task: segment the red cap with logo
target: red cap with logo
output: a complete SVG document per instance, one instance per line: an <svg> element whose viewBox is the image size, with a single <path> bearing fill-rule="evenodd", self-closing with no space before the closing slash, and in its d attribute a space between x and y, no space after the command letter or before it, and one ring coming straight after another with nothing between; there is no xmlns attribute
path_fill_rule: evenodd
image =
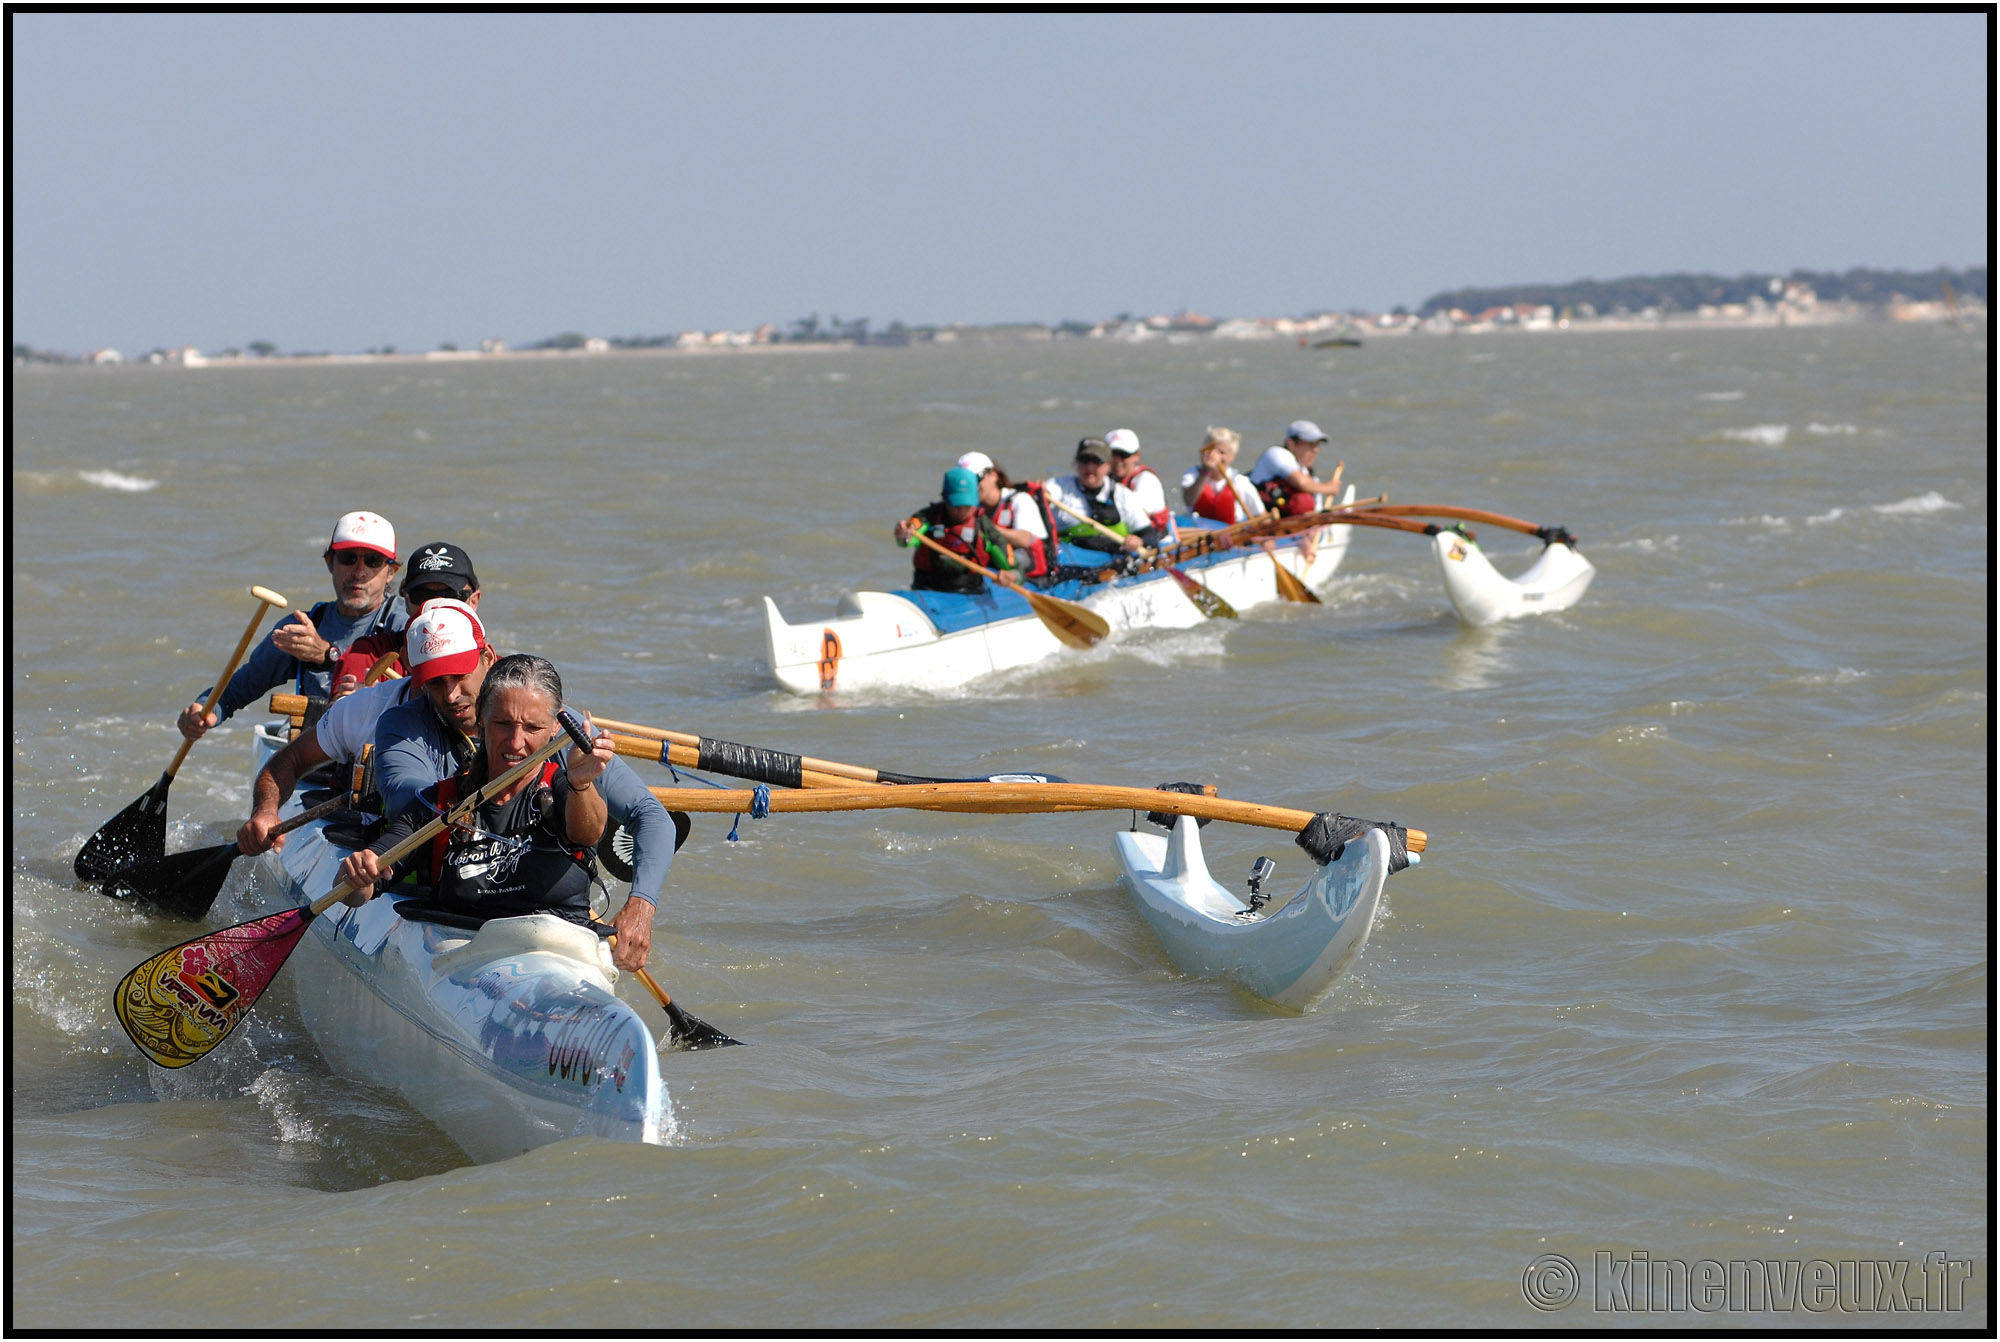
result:
<svg viewBox="0 0 2000 1342"><path fill-rule="evenodd" d="M464 675L477 667L482 649L487 647L482 625L471 607L456 599L437 599L426 603L421 614L409 624L405 632L406 658L411 669L412 687L420 686L429 680L444 675Z"/></svg>

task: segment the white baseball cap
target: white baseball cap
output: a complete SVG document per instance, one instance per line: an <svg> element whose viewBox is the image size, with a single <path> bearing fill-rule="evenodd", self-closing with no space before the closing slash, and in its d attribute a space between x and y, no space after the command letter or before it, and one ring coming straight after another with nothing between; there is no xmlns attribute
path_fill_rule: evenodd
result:
<svg viewBox="0 0 2000 1342"><path fill-rule="evenodd" d="M466 674L477 666L481 650L487 646L482 625L472 608L457 599L438 599L426 603L421 613L405 630L405 658L410 668L412 687L419 686L437 676Z"/></svg>
<svg viewBox="0 0 2000 1342"><path fill-rule="evenodd" d="M994 463L990 457L978 451L969 451L958 459L956 465L960 468L972 471L977 477L994 468Z"/></svg>
<svg viewBox="0 0 2000 1342"><path fill-rule="evenodd" d="M329 548L336 551L353 548L373 550L392 560L397 558L395 533L390 523L379 515L364 511L355 511L344 515L336 522Z"/></svg>
<svg viewBox="0 0 2000 1342"><path fill-rule="evenodd" d="M1286 436L1300 441L1317 443L1326 441L1327 437L1313 421L1301 419L1290 424Z"/></svg>
<svg viewBox="0 0 2000 1342"><path fill-rule="evenodd" d="M1115 454L1134 455L1141 453L1140 440L1134 431L1120 427L1106 435L1105 440L1108 450Z"/></svg>

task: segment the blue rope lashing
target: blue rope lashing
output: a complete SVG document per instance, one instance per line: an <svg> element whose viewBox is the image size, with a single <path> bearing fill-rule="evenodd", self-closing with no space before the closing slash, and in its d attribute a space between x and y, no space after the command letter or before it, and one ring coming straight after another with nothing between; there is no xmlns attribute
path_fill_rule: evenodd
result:
<svg viewBox="0 0 2000 1342"><path fill-rule="evenodd" d="M752 819L766 818L770 812L770 790L768 786L755 785L752 790L752 797L749 814ZM740 813L733 818L731 832L726 836L727 842L739 842L738 832L742 815Z"/></svg>

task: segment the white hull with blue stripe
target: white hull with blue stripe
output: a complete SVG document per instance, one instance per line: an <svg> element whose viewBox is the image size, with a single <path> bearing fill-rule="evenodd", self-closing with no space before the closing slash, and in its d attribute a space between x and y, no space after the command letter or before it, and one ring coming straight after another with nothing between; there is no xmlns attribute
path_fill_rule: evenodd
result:
<svg viewBox="0 0 2000 1342"><path fill-rule="evenodd" d="M768 666L777 685L796 694L880 688L942 690L1045 661L1066 649L1019 595L992 590L973 596L925 592L854 592L843 596L831 621L788 624L772 598L765 597ZM1052 596L1077 602L1105 618L1115 638L1133 630L1189 628L1208 620L1167 572L1159 570L1097 585L1066 584L1047 589ZM1192 559L1180 568L1239 611L1281 601L1272 557L1258 547ZM1275 561L1316 591L1326 591L1347 551L1352 528L1337 525L1321 529L1314 563L1307 566L1296 536L1275 542ZM1354 487L1349 485L1342 502L1352 502Z"/></svg>
<svg viewBox="0 0 2000 1342"><path fill-rule="evenodd" d="M1118 833L1114 846L1124 884L1177 967L1190 975L1226 977L1254 995L1292 1010L1307 1010L1325 994L1363 948L1373 924L1391 862L1391 843L1380 828L1369 828L1360 839L1349 841L1333 863L1317 866L1300 891L1288 901L1273 900L1256 911L1209 875L1193 817L1180 817L1168 837L1136 831Z"/></svg>
<svg viewBox="0 0 2000 1342"><path fill-rule="evenodd" d="M313 921L290 963L303 1020L330 1065L341 1074L397 1090L476 1161L502 1160L547 1143L585 1136L658 1144L671 1129L671 1112L651 1033L639 1015L616 995L608 948L590 931L550 915L493 920L474 932L399 917L395 898L382 895L357 910L339 904ZM265 856L287 881L286 904L306 903L332 889L348 849L329 841L322 820L290 833L281 852ZM259 727L259 765L282 740L274 730Z"/></svg>

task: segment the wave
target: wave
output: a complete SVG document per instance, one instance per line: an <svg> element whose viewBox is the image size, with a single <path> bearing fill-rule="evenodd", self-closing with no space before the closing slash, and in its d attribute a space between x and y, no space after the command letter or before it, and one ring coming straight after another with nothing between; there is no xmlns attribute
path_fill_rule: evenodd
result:
<svg viewBox="0 0 2000 1342"><path fill-rule="evenodd" d="M127 492L146 492L158 487L160 481L109 470L80 471L75 474L86 483L105 489Z"/></svg>
<svg viewBox="0 0 2000 1342"><path fill-rule="evenodd" d="M1746 392L1739 390L1697 393L1697 399L1702 401L1719 403L1740 401L1745 398Z"/></svg>
<svg viewBox="0 0 2000 1342"><path fill-rule="evenodd" d="M1945 498L1935 490L1924 494L1885 504L1870 505L1873 511L1883 514L1919 514L1962 509L1964 505Z"/></svg>
<svg viewBox="0 0 2000 1342"><path fill-rule="evenodd" d="M1851 436L1859 433L1858 426L1847 422L1828 424L1809 422L1806 427L1806 433L1822 436Z"/></svg>
<svg viewBox="0 0 2000 1342"><path fill-rule="evenodd" d="M1765 424L1741 428L1720 430L1721 438L1754 443L1762 446L1775 447L1784 445L1789 435L1789 424Z"/></svg>

